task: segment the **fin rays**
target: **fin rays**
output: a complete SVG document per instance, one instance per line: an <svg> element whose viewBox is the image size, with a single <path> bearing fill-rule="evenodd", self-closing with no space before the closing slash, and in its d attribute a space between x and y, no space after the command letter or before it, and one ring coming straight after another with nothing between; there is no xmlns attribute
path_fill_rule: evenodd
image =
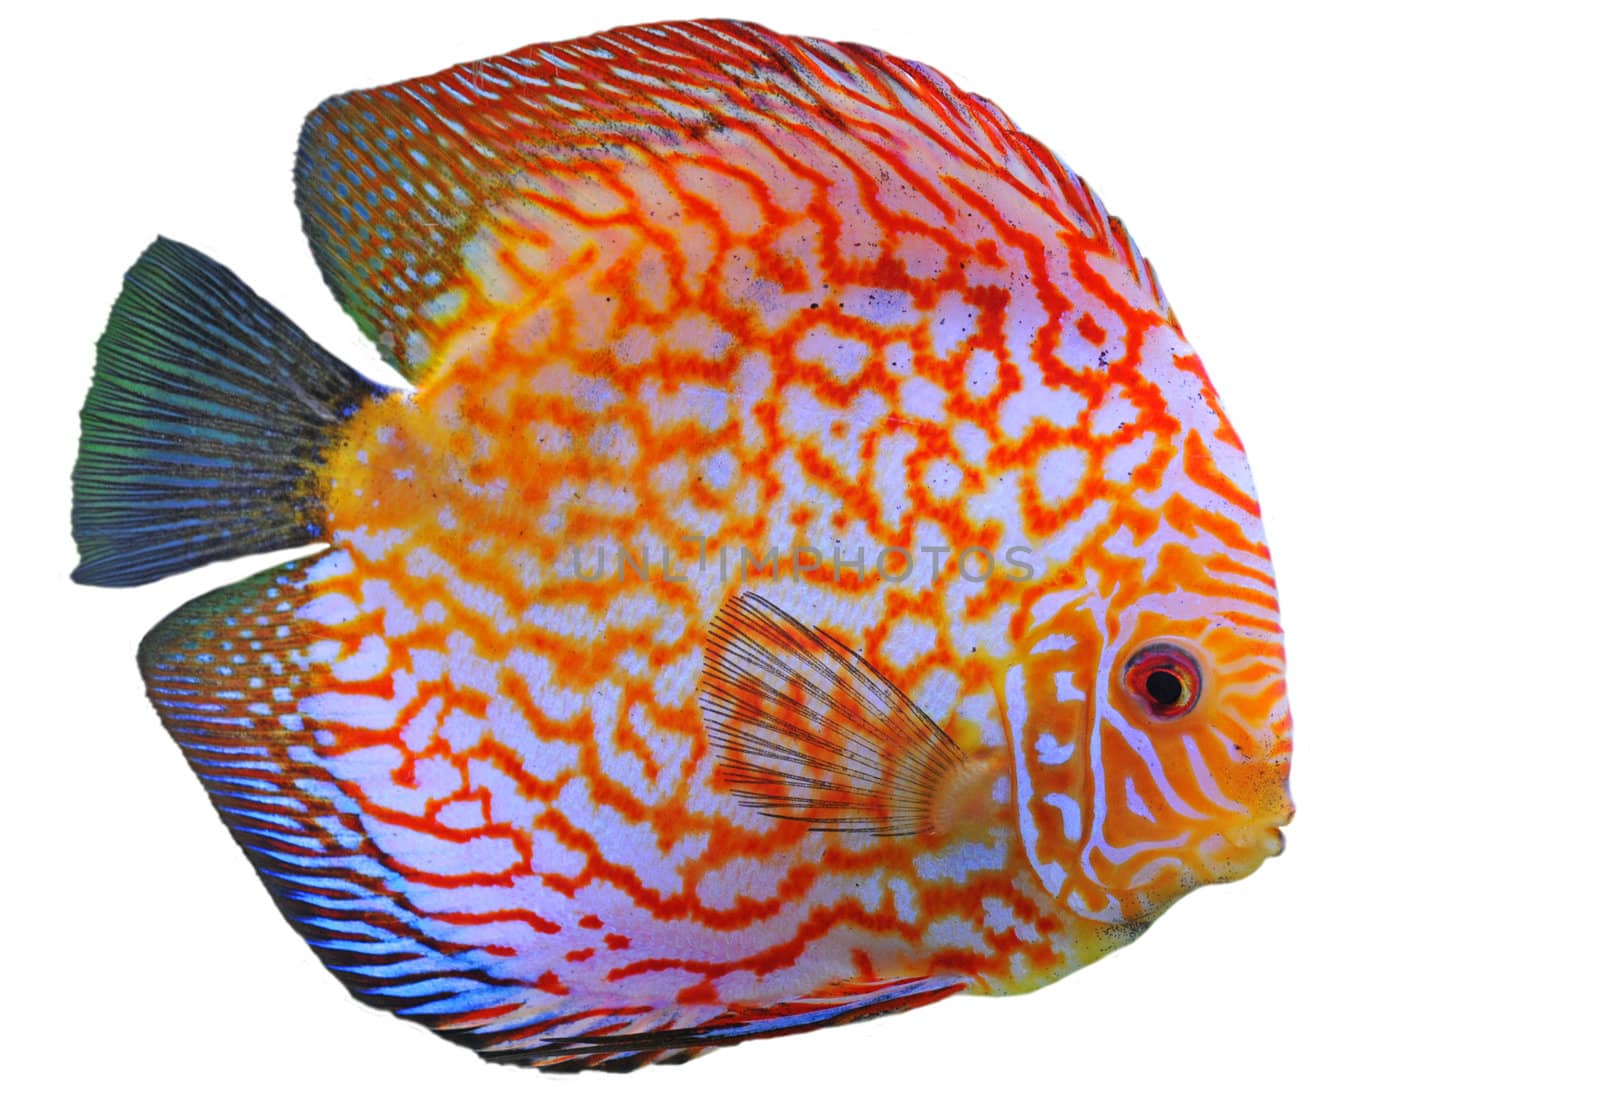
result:
<svg viewBox="0 0 1600 1118"><path fill-rule="evenodd" d="M710 625L700 701L710 743L722 754L721 774L743 803L771 817L808 823L815 830L860 832L887 836L925 833L929 828L929 808L939 785L965 762L965 755L919 707L866 660L820 630L808 627L759 595L747 593L729 600Z"/></svg>
<svg viewBox="0 0 1600 1118"><path fill-rule="evenodd" d="M73 477L73 529L82 561L73 576L78 582L110 586L138 585L209 562L313 542L324 534L315 470L346 418L364 402L386 393L325 352L226 269L189 247L158 238L130 269L99 344L95 377L83 409L81 440Z"/></svg>

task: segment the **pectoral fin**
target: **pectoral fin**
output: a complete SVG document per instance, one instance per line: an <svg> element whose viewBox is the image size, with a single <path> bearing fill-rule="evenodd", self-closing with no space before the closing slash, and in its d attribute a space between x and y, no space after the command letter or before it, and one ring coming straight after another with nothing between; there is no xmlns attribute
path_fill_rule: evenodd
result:
<svg viewBox="0 0 1600 1118"><path fill-rule="evenodd" d="M796 619L760 595L746 593L728 600L711 625L699 698L709 741L723 757L718 776L741 802L771 817L808 823L813 829L903 836L930 832L935 797L970 760L939 726L875 666L831 636Z"/></svg>

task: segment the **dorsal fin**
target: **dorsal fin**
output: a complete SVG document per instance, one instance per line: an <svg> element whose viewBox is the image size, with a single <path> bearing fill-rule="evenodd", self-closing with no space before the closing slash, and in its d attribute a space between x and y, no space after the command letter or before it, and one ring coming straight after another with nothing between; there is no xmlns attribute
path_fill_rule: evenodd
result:
<svg viewBox="0 0 1600 1118"><path fill-rule="evenodd" d="M492 293L502 264L483 252L479 232L502 222L533 243L562 236L569 208L615 207L630 223L671 218L620 187L615 168L626 166L662 175L673 160L698 158L745 185L709 189L766 191L768 204L799 192L832 204L843 234L866 208L928 220L933 229L953 229L974 209L991 208L985 221L1065 237L1119 263L1166 313L1153 273L1086 184L986 99L964 93L935 70L864 46L786 37L745 22L706 21L630 27L567 42L532 46L414 80L330 98L309 115L302 132L296 172L298 203L318 264L342 304L400 372L421 381L449 340L460 307ZM847 196L857 191L873 195L864 207ZM846 250L860 238L836 237Z"/></svg>
<svg viewBox="0 0 1600 1118"><path fill-rule="evenodd" d="M931 830L931 808L939 789L969 760L947 734L871 663L828 634L800 622L763 597L746 592L727 601L710 626L699 698L708 738L723 758L718 774L741 802L770 817L808 823L812 829L890 835L922 834Z"/></svg>

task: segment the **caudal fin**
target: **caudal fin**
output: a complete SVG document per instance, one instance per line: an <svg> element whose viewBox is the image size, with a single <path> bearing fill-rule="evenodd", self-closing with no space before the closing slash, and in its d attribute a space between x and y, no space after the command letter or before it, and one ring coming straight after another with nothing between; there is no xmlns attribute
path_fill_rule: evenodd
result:
<svg viewBox="0 0 1600 1118"><path fill-rule="evenodd" d="M363 403L386 393L321 348L231 272L190 247L159 237L130 269L98 346L94 379L82 412L79 451L73 474L73 531L81 560L72 577L81 584L135 586L217 560L295 546L321 538L324 528L316 471L345 422Z"/></svg>

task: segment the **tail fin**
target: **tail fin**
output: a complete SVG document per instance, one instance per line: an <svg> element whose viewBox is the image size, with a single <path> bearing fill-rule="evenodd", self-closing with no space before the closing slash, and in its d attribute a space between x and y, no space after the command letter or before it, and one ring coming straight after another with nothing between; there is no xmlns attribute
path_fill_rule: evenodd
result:
<svg viewBox="0 0 1600 1118"><path fill-rule="evenodd" d="M73 580L93 585L134 586L218 560L295 546L321 538L324 528L315 470L345 422L363 403L387 393L326 352L228 270L191 247L158 238L130 269L97 348L96 373L81 415L81 438L73 479L73 533L81 556Z"/></svg>

